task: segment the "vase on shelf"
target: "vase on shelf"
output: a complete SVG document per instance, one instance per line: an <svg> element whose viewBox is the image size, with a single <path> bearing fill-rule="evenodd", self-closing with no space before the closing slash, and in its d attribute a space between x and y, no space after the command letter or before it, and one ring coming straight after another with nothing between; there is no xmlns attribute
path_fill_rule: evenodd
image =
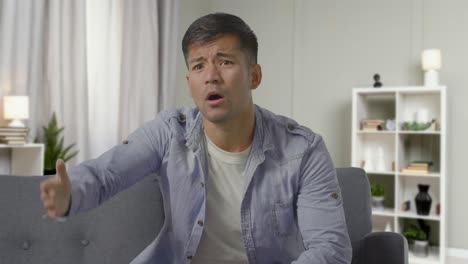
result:
<svg viewBox="0 0 468 264"><path fill-rule="evenodd" d="M413 251L414 255L418 257L427 257L429 254L429 243L427 240L423 241L419 240L415 240L414 242Z"/></svg>
<svg viewBox="0 0 468 264"><path fill-rule="evenodd" d="M432 199L428 192L429 188L429 185L423 184L418 184L419 193L416 195L415 200L416 208L418 216L419 215L429 215L432 201Z"/></svg>

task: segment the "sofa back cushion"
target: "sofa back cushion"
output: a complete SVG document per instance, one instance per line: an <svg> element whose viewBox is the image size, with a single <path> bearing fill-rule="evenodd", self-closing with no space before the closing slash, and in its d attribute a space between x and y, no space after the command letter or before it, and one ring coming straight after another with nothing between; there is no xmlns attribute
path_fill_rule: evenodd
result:
<svg viewBox="0 0 468 264"><path fill-rule="evenodd" d="M359 259L361 252L363 238L372 231L371 211L370 187L368 179L365 171L359 168L349 167L351 168L339 168L336 170L338 179L342 194L343 203L348 231L352 245L353 251L353 263L359 263Z"/></svg>
<svg viewBox="0 0 468 264"><path fill-rule="evenodd" d="M0 175L0 263L55 263L59 264L68 263L128 263L155 239L164 221L163 205L158 183L155 176L149 176L142 181L115 196L101 206L88 212L72 217L63 222L58 222L52 219L42 217L45 213L39 195L39 183L47 178L39 176L8 176Z"/></svg>

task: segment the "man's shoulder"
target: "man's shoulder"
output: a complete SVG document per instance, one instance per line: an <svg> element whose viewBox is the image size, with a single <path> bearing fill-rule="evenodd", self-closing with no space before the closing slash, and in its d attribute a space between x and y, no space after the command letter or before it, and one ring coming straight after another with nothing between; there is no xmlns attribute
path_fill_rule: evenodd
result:
<svg viewBox="0 0 468 264"><path fill-rule="evenodd" d="M291 118L271 112L272 111L259 107L258 108L262 114L264 128L267 135L274 137L280 137L297 138L298 140L302 140L310 144L314 142L320 136L308 127L304 126L300 124L295 120Z"/></svg>
<svg viewBox="0 0 468 264"><path fill-rule="evenodd" d="M143 125L143 129L155 132L156 131L162 132L165 131L174 134L174 133L183 135L196 121L198 117L199 113L198 108L188 107L182 107L178 108L174 108L160 111L155 117L155 118L147 122Z"/></svg>
<svg viewBox="0 0 468 264"><path fill-rule="evenodd" d="M259 107L262 115L265 137L269 137L274 146L277 153L285 157L297 157L314 148L322 139L320 135L316 133L308 127L302 125L293 119L285 116L280 115Z"/></svg>
<svg viewBox="0 0 468 264"><path fill-rule="evenodd" d="M163 110L157 114L157 119L160 119L165 122L169 122L173 119L177 119L177 121L188 123L192 122L196 120L199 113L198 109L193 107L189 107L185 106L187 107L174 108L165 110Z"/></svg>

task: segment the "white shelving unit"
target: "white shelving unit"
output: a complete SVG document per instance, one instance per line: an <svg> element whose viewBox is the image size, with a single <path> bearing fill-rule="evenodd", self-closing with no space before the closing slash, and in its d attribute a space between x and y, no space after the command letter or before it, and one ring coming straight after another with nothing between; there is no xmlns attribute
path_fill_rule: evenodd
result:
<svg viewBox="0 0 468 264"><path fill-rule="evenodd" d="M44 153L44 145L35 143L29 143L22 145L10 145L0 144L0 174L14 175L21 176L38 176L43 175Z"/></svg>
<svg viewBox="0 0 468 264"><path fill-rule="evenodd" d="M446 227L447 206L446 199L447 174L446 161L446 137L447 133L446 100L446 86L428 87L411 86L413 87L353 88L352 97L352 166L361 167L363 161L369 158L371 152L371 159L375 159L378 152L382 157L385 166L378 171L366 171L371 182L377 182L385 186L385 196L384 209L373 209L373 230L382 232L389 223L393 231L402 233L406 225L416 222L420 219L430 226L430 253L428 257L417 257L412 254L410 245L409 260L410 264L424 263L445 264L447 242ZM421 131L414 131L402 130L402 123L409 120L410 116L422 108L427 110L429 117L437 120L439 124L438 130L433 126L427 130ZM429 193L432 199L430 214L426 216L417 214L414 199L418 192L417 184L430 184ZM361 119L372 119L395 120L396 130L362 131L360 125ZM403 173L399 171L415 160L432 160L433 164L429 173ZM410 201L410 211L402 211L402 204L406 201ZM440 204L440 213L436 214L436 205Z"/></svg>

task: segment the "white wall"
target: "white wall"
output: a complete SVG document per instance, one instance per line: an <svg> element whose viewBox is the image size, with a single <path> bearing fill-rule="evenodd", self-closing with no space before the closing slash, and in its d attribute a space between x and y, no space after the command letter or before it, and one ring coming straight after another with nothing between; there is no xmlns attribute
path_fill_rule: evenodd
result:
<svg viewBox="0 0 468 264"><path fill-rule="evenodd" d="M337 166L349 166L351 149L351 88L371 86L373 73L381 73L383 85L422 85L422 73L420 65L420 52L425 48L442 48L443 64L440 77L442 83L448 86L449 127L448 142L449 196L448 243L449 247L468 249L468 199L466 193L468 178L465 165L468 147L468 74L468 15L468 1L458 0L439 1L435 0L354 0L350 1L328 0L296 0L292 1L276 0L240 0L236 1L220 0L208 0L198 1L182 0L182 10L181 37L194 18L211 12L222 11L239 15L253 28L259 39L259 62L263 68L263 83L254 94L256 103L277 113L290 116L324 136L331 154ZM181 64L178 105L192 104L184 79L185 67Z"/></svg>

